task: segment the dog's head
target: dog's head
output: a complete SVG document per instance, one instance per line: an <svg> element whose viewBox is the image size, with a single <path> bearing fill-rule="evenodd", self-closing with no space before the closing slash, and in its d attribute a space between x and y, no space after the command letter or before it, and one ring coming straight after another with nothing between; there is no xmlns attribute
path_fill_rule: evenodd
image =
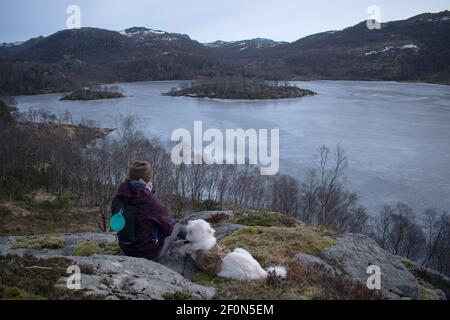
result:
<svg viewBox="0 0 450 320"><path fill-rule="evenodd" d="M213 239L215 240L214 233L215 235L215 230L211 227L209 223L203 220L195 220L189 222L186 228L186 240L195 243L203 243L209 241Z"/></svg>

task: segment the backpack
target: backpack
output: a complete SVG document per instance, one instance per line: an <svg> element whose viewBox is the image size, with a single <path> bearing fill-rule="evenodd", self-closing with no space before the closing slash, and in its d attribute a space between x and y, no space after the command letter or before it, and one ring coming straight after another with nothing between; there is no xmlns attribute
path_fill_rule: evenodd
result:
<svg viewBox="0 0 450 320"><path fill-rule="evenodd" d="M118 232L118 237L120 245L126 247L132 247L137 245L138 239L136 223L137 219L138 209L138 205L128 204L120 197L116 197L114 200L115 204L115 208L119 211L113 214L114 217L117 214L122 214L125 220L125 225L123 229ZM157 244L159 241L159 234L157 226L152 226L152 238L151 240Z"/></svg>

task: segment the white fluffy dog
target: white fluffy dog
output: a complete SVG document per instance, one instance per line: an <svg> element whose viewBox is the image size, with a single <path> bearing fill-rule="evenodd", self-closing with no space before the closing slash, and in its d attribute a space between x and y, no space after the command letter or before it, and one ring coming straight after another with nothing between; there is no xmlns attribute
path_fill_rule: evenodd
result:
<svg viewBox="0 0 450 320"><path fill-rule="evenodd" d="M272 267L264 270L256 260L252 256L249 252L241 248L237 248L232 252L226 255L222 260L219 273L217 275L223 278L239 280L254 280L267 278L270 272L284 278L288 274L285 268L280 266L276 267ZM190 242L186 245L191 253L192 257L196 259L195 253L200 250L210 250L217 244L217 240L214 235L215 231L210 225L210 224L203 220L195 220L188 223L186 232L187 230L186 240Z"/></svg>

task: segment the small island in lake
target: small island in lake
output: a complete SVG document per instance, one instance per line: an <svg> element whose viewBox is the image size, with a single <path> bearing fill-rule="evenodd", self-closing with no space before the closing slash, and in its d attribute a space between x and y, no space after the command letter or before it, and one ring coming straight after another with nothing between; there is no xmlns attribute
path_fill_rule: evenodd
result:
<svg viewBox="0 0 450 320"><path fill-rule="evenodd" d="M286 82L279 83L275 81L267 81L260 79L240 77L222 77L218 78L211 78L196 80L189 88L173 89L164 95L173 96L182 96L200 98L233 99L244 99L248 100L265 99L276 99L297 98L316 94L312 91L307 89L303 89L290 85Z"/></svg>
<svg viewBox="0 0 450 320"><path fill-rule="evenodd" d="M68 94L64 96L60 99L61 101L74 100L93 100L112 99L123 98L125 97L117 86L110 87L98 87L84 88L75 90Z"/></svg>

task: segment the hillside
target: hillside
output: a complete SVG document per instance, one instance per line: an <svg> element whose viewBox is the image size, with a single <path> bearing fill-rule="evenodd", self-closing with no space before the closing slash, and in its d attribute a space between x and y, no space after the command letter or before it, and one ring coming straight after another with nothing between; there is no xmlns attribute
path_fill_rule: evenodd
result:
<svg viewBox="0 0 450 320"><path fill-rule="evenodd" d="M22 237L0 237L0 297L10 299L176 299L180 300L193 299L397 299L444 299L449 292L449 279L435 272L418 267L409 261L400 259L388 253L366 236L354 234L338 234L327 229L310 227L292 218L274 212L241 210L236 212L229 211L200 212L192 215L190 219L205 219L211 222L216 230L218 239L229 248L242 247L250 251L264 268L274 264L284 264L288 269L287 279L271 278L259 281L243 282L226 280L200 273L196 269L193 261L179 250L183 243L178 243L168 256L159 263L138 258L120 256L115 234L99 233L58 234ZM66 276L63 271L71 264L80 265L82 272L82 291L69 291L65 288ZM364 286L367 278L366 269L368 264L377 264L383 270L382 291L371 291ZM14 269L14 276L1 276L10 274ZM32 271L34 277L28 279Z"/></svg>
<svg viewBox="0 0 450 320"><path fill-rule="evenodd" d="M219 41L203 45L187 35L137 27L118 32L93 28L60 31L50 36L31 39L23 43L1 44L0 49L0 87L12 95L67 91L75 86L123 81L166 80L193 79L200 75L236 74L262 77L268 79L338 79L419 81L435 83L450 83L450 12L426 13L405 20L383 23L381 30L369 30L364 22L340 31L330 31L309 36L290 43L276 42L269 39L255 39L229 42Z"/></svg>
<svg viewBox="0 0 450 320"><path fill-rule="evenodd" d="M110 205L118 184L122 181L129 154L139 150L150 150L157 157L170 161L163 148L150 142L137 133L131 135L139 138L130 143L128 134L122 141L105 139L98 143L92 143L95 139L105 137L111 130L77 125L59 125L55 116L55 123L41 123L0 121L5 139L5 156L1 158L3 176L0 183L0 297L7 299L85 299L89 298L114 299L327 299L378 299L383 298L442 299L450 294L449 279L436 271L425 269L408 260L394 256L399 254L412 258L411 253L433 246L435 255L430 256L434 263L425 265L446 272L448 236L440 233L438 241L425 242L425 235L411 219L400 225L393 223L392 235L398 236L397 227L405 228L401 241L409 241L393 252L387 242L376 242L363 234L367 226L364 211L341 191L330 195L333 200L337 194L350 204L341 212L332 207L318 207L324 222L311 227L311 219L301 222L302 216L276 213L268 209L250 210L244 208L245 198L259 199L260 206L289 213L284 206L299 196L285 197L286 185L276 181L269 185L267 179L259 179L259 173L234 176L225 189L238 192L243 196L238 203L232 201L233 193L223 194L224 202L183 197L173 186L171 172L155 182L158 187L158 193L172 214L181 221L203 219L212 223L217 232L216 236L229 248L242 247L250 251L263 266L282 265L290 270L286 280L270 277L267 281L245 282L226 281L197 272L192 260L176 247L168 257L158 263L120 256L115 235L107 232L110 213L105 210ZM66 267L75 263L81 266L84 291L68 292L63 288ZM365 285L368 264L379 266L383 272L381 292L368 291ZM281 203L265 202L263 193L259 198L252 198L261 187L273 194L276 189ZM432 220L437 229L448 230L447 214L443 213L438 220ZM243 192L241 188L252 186L241 181L254 180L258 187ZM405 218L393 209L391 219ZM185 183L192 182L193 175L187 173ZM54 119L51 115L43 113L41 119ZM202 211L230 208L234 211ZM309 212L309 217L314 217L316 212ZM428 234L434 239L434 231ZM208 185L206 178L201 184ZM378 243L391 252L382 249Z"/></svg>
<svg viewBox="0 0 450 320"><path fill-rule="evenodd" d="M432 82L444 82L448 83L450 68L449 42L450 38L450 11L434 14L423 14L406 20L383 23L381 29L369 30L364 22L352 27L339 31L333 31L310 36L299 40L291 44L284 52L280 50L277 54L285 57L285 61L293 68L295 74L302 75L309 74L313 76L318 75L331 79L396 80L406 81L417 80Z"/></svg>

